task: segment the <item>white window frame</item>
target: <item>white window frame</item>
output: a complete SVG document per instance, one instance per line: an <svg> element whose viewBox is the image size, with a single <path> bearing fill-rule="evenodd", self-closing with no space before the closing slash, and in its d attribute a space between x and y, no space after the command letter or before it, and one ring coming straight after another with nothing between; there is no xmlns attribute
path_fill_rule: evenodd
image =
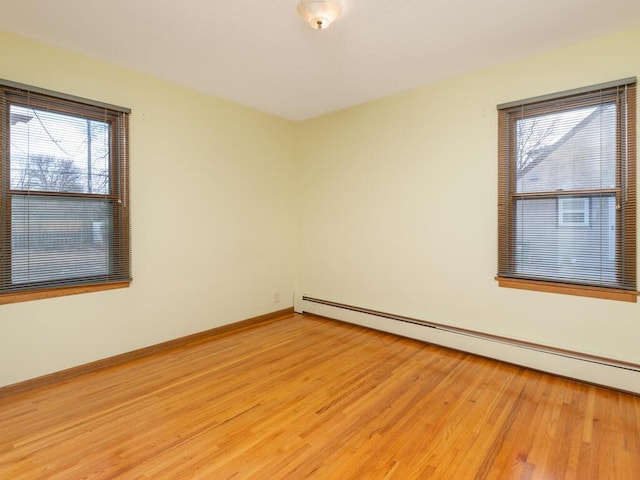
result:
<svg viewBox="0 0 640 480"><path fill-rule="evenodd" d="M590 197L560 197L558 200L558 226L581 226L590 227ZM582 220L574 220L574 214L581 214ZM581 200L583 202L577 202L577 200Z"/></svg>

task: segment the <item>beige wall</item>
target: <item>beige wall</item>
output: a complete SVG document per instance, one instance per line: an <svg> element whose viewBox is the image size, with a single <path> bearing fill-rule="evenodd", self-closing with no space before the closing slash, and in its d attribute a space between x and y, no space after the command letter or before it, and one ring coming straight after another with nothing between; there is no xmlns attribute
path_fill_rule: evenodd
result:
<svg viewBox="0 0 640 480"><path fill-rule="evenodd" d="M497 104L632 76L640 76L640 29L634 29L541 55L479 71L299 124L297 142L313 147L300 150L300 252L298 289L299 294L593 354L640 363L640 306L635 304L499 288L495 282L497 241Z"/></svg>
<svg viewBox="0 0 640 480"><path fill-rule="evenodd" d="M0 78L11 80L131 108L131 175L133 284L128 289L0 306L0 386L291 306L295 273L295 199L290 186L294 184L293 127L291 123L120 68L6 34L0 33ZM281 303L274 303L274 293L280 293Z"/></svg>
<svg viewBox="0 0 640 480"><path fill-rule="evenodd" d="M0 306L0 386L290 306L295 285L296 293L639 363L640 306L633 304L497 288L495 280L496 266L497 133L496 104L640 74L640 28L473 73L309 121L293 124L148 77L0 32L0 77L131 108L132 167L133 283L129 289ZM167 215L173 219L175 229L165 229ZM282 303L274 305L275 292L281 293Z"/></svg>

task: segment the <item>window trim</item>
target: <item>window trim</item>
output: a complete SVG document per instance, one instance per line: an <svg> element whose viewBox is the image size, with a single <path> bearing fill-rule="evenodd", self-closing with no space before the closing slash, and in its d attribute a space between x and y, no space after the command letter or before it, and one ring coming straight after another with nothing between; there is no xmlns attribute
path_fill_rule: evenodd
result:
<svg viewBox="0 0 640 480"><path fill-rule="evenodd" d="M91 285L62 287L27 291L7 293L0 294L0 305L52 298L93 292L97 292L125 288L129 288L131 281L125 282L117 282Z"/></svg>
<svg viewBox="0 0 640 480"><path fill-rule="evenodd" d="M86 105L114 111L127 114L131 114L131 109L124 107L69 94L58 92L51 90L29 85L0 78L0 88L7 88L55 98L61 100L65 100Z"/></svg>
<svg viewBox="0 0 640 480"><path fill-rule="evenodd" d="M623 79L607 82L571 89L549 94L532 97L526 99L504 103L497 105L497 110L505 110L514 107L518 107L555 100L562 100L567 97L591 93L598 90L604 90L617 87L628 86L637 82L637 77L628 77Z"/></svg>
<svg viewBox="0 0 640 480"><path fill-rule="evenodd" d="M636 252L636 130L637 126L636 111L636 77L625 79L566 91L498 105L498 273L496 279L500 287L514 288L633 302L637 302L637 275ZM514 144L508 137L508 133L514 131L516 116L507 112L517 107L525 109L529 105L540 109L536 112L561 110L568 107L567 102L572 97L581 95L586 102L591 94L597 100L598 92L615 89L619 87L628 87L633 95L632 101L626 103L626 112L620 113L622 122L617 122L618 129L625 128L627 137L626 150L618 155L625 155L625 161L618 157L616 189L609 193L622 194L620 187L624 182L626 190L630 192L631 203L629 208L625 210L624 218L618 228L627 230L618 232L625 235L626 242L624 250L617 253L619 265L631 265L627 277L632 280L633 288L628 289L616 287L585 285L578 283L564 283L517 274L509 265L513 258L514 243L515 209L511 206L514 201L515 177L508 169L513 168ZM591 191L568 191L567 195L590 197ZM621 171L621 167L624 162L625 171Z"/></svg>
<svg viewBox="0 0 640 480"><path fill-rule="evenodd" d="M555 282L497 276L496 278L499 287L527 290L541 292L561 294L586 297L630 302L637 303L638 292L634 291L611 288L596 287L587 285L567 284Z"/></svg>
<svg viewBox="0 0 640 480"><path fill-rule="evenodd" d="M11 226L9 217L11 197L22 193L9 185L10 177L8 170L10 166L9 140L8 136L10 131L9 106L13 104L22 105L21 97L26 96L30 97L29 106L79 116L83 118L104 121L106 117L112 126L111 137L110 180L113 184L109 191L103 194L71 194L62 192L32 191L24 192L42 198L65 198L69 197L110 199L112 203L118 207L113 209L112 217L115 229L110 240L114 241L111 253L116 259L108 276L96 276L48 282L36 282L23 288L0 290L0 305L5 304L129 287L131 280L131 260L129 185L129 116L131 109L5 80L0 79L0 99L2 124L0 128L0 150L2 157L0 164L0 213L4 219L0 229L0 241L10 246L4 252L0 273L0 278L11 271L10 244Z"/></svg>

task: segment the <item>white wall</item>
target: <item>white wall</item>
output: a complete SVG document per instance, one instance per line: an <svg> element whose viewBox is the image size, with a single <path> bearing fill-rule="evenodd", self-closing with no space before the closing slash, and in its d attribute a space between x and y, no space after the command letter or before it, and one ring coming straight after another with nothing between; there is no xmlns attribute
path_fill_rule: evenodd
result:
<svg viewBox="0 0 640 480"><path fill-rule="evenodd" d="M533 57L479 71L299 124L297 141L300 145L321 138L312 148L298 149L300 161L300 229L299 294L449 325L640 364L640 308L637 304L499 288L495 280L497 257L497 104L633 76L640 76L640 29L634 29Z"/></svg>
<svg viewBox="0 0 640 480"><path fill-rule="evenodd" d="M294 185L293 124L267 115L120 68L0 32L0 77L10 80L131 108L131 180L133 284L126 289L0 306L0 385L5 385L225 324L292 306L295 271L296 225ZM274 303L274 293L280 293L281 303Z"/></svg>

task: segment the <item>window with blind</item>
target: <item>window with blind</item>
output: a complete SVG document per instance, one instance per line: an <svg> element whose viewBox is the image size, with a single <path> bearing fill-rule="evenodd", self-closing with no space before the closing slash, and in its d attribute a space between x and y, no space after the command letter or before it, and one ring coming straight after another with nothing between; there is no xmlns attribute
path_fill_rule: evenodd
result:
<svg viewBox="0 0 640 480"><path fill-rule="evenodd" d="M634 78L498 106L499 129L498 282L502 286L632 301L636 301L636 84Z"/></svg>
<svg viewBox="0 0 640 480"><path fill-rule="evenodd" d="M0 303L5 303L127 286L130 281L130 251L128 181L128 109L112 106L0 80L1 125L0 130Z"/></svg>

